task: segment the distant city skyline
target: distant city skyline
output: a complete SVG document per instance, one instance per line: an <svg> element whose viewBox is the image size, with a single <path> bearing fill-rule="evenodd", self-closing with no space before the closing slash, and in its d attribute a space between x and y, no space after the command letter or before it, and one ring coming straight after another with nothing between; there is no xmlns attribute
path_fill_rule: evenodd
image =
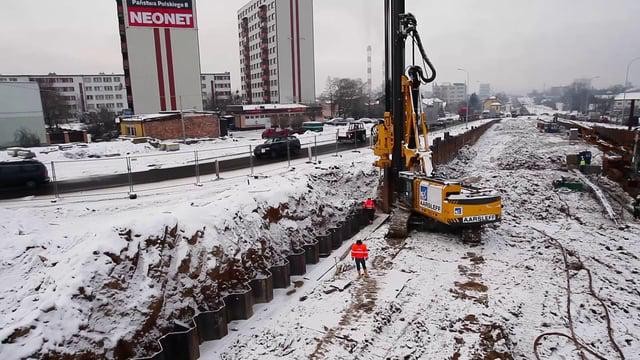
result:
<svg viewBox="0 0 640 360"><path fill-rule="evenodd" d="M416 15L426 49L438 70L438 82L464 82L466 75L456 70L462 66L470 72L470 92L478 92L478 83L491 83L492 92L524 93L534 89L570 84L574 79L598 77L592 84L599 88L623 83L628 61L640 55L640 47L631 37L640 33L640 23L628 14L640 14L640 0L617 0L615 8L606 0L566 0L562 2L547 0L516 4L507 0L492 0L481 2L470 0L442 3L407 0L407 10ZM42 0L4 3L0 19L6 29L14 29L0 41L0 74L90 73L122 73L122 68L115 0L88 1L68 0L63 4ZM372 45L373 88L382 83L383 25L382 1L362 0L318 0L314 6L316 73L316 88L318 95L324 90L327 76L367 79L367 46ZM234 91L240 89L240 65L237 28L237 10L247 2L243 0L203 1L198 3L198 20L202 72L231 71ZM630 82L640 87L640 61L631 69Z"/></svg>

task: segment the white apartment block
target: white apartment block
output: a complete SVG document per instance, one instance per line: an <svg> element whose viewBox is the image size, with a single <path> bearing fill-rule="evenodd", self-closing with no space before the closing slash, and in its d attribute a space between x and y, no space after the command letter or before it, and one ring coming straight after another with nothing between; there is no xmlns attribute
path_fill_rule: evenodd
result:
<svg viewBox="0 0 640 360"><path fill-rule="evenodd" d="M491 85L487 83L481 83L479 86L479 92L478 97L479 95L480 100L485 100L492 96L493 94L491 89Z"/></svg>
<svg viewBox="0 0 640 360"><path fill-rule="evenodd" d="M119 115L128 109L127 94L125 83L125 78L123 74L107 74L101 73L93 75L60 75L54 73L46 75L0 75L0 82L7 83L30 82L37 82L42 90L48 90L55 89L65 100L71 114L77 117L84 113L93 112L98 112L103 108ZM229 71L222 73L209 73L201 74L202 103L212 98L212 89L215 89L215 94L221 99L229 99L231 95L231 79Z"/></svg>
<svg viewBox="0 0 640 360"><path fill-rule="evenodd" d="M51 90L56 90L65 100L70 112L76 116L89 112L97 112L103 108L116 113L120 113L127 108L127 94L124 85L124 79L123 75L117 74L107 74L101 73L94 75L59 75L55 74L43 75L0 75L0 82L36 82L40 85L40 89L44 91Z"/></svg>
<svg viewBox="0 0 640 360"><path fill-rule="evenodd" d="M313 0L252 0L238 11L238 26L240 50L241 78L241 88L244 102L250 104L277 103L315 103L315 71L314 48Z"/></svg>
<svg viewBox="0 0 640 360"><path fill-rule="evenodd" d="M225 72L223 73L205 73L201 74L201 82L203 105L205 105L213 100L218 101L226 101L232 99L231 80L231 76L229 72Z"/></svg>
<svg viewBox="0 0 640 360"><path fill-rule="evenodd" d="M466 101L467 95L467 91L465 83L443 83L441 84L433 84L433 93L434 97L438 98L446 102L447 104L452 105L458 104Z"/></svg>

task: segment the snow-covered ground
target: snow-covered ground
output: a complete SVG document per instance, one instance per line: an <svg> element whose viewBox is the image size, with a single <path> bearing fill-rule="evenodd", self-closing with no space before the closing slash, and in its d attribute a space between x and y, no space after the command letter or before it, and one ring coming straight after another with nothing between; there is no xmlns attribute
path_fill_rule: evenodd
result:
<svg viewBox="0 0 640 360"><path fill-rule="evenodd" d="M371 165L373 158L369 155L358 152L345 152L340 158L326 157L321 165L297 164L295 168L256 178L241 177L226 184L224 189L208 184L200 188L176 189L157 195L149 194L136 200L65 201L55 204L0 209L3 244L0 249L0 359L40 358L46 355L56 358L64 354L89 358L128 358L145 347L152 349L162 330L174 320L187 320L196 310L216 309L220 297L243 280L261 270L251 262L278 264L293 246L297 247L344 215L350 206L375 192L376 172Z"/></svg>
<svg viewBox="0 0 640 360"><path fill-rule="evenodd" d="M570 142L558 134L542 134L535 129L535 120L507 119L490 129L476 145L439 171L471 184L492 186L502 193L505 216L500 224L486 228L479 246L465 245L455 235L413 232L404 243L384 239L385 225L375 232L363 234L370 249L370 277L358 278L348 259L342 265L348 270L316 284L313 277L309 287L295 293L295 299L281 294L254 319L231 323L236 331L223 340L201 346L202 359L304 359L533 359L535 339L545 333L571 334L570 323L579 341L604 359L622 359L615 347L620 347L625 359L638 359L640 352L640 308L638 286L640 279L640 225L621 209L626 204L612 203L624 225L619 229L608 219L599 203L589 194L554 189L551 181L570 174L562 170L562 160L566 154L588 149L597 154L598 150L577 142ZM541 336L538 349L542 359L581 359L570 339L555 335ZM592 178L620 198L625 197L617 186L605 179ZM611 321L611 335L607 332L606 311ZM596 359L584 349L584 359ZM593 297L589 287L589 277L593 279ZM350 283L344 291L330 291Z"/></svg>
<svg viewBox="0 0 640 360"><path fill-rule="evenodd" d="M53 177L52 162L54 162L56 179L61 181L96 176L120 174L127 173L127 157L131 158L132 172L143 172L151 169L168 168L195 164L195 151L198 151L199 163L212 163L218 160L249 156L251 148L263 143L261 136L262 130L245 132L235 132L229 137L204 141L189 145L181 144L181 151L167 153L160 151L149 144L134 144L128 140L87 144L77 144L66 150L59 150L57 146L38 147L32 149L36 155L36 159L44 163L49 170L49 176ZM335 143L337 132L344 133L349 129L345 126L325 126L323 133L308 132L298 136L304 149L310 146ZM457 125L444 130L435 131L432 138L440 136L446 131L450 131L453 135L465 130L465 125ZM8 155L6 151L1 151L0 156L0 161L16 160ZM469 124L469 126L477 126L490 120L481 120ZM365 124L369 135L372 124Z"/></svg>

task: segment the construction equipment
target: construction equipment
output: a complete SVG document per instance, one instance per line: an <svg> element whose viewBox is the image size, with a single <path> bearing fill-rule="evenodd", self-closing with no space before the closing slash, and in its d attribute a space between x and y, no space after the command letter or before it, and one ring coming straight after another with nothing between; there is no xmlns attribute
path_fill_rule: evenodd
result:
<svg viewBox="0 0 640 360"><path fill-rule="evenodd" d="M467 187L458 182L433 177L433 168L425 116L420 99L420 86L434 81L436 76L435 68L427 56L417 29L417 21L413 15L405 12L405 0L385 0L386 90L386 110L383 123L375 127L374 134L375 143L374 152L379 158L374 164L385 171L381 191L383 211L392 212L388 237L407 237L410 217L411 223L420 222L436 228L463 229L463 234L470 240L477 240L477 229L485 224L500 221L502 208L500 196L493 190ZM413 45L413 64L405 69L405 44L410 37ZM415 64L417 47L424 68ZM430 76L424 76L428 66Z"/></svg>

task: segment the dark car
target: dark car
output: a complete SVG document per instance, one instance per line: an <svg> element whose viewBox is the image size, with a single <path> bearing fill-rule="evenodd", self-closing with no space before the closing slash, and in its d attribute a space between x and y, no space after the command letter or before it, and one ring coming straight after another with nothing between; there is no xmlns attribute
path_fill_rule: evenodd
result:
<svg viewBox="0 0 640 360"><path fill-rule="evenodd" d="M41 185L49 182L48 172L46 167L41 162L34 160L23 160L25 161L5 162L0 162L0 188L4 189L12 187L24 187L35 188Z"/></svg>
<svg viewBox="0 0 640 360"><path fill-rule="evenodd" d="M301 145L299 139L290 135L289 137L279 137L268 139L262 144L257 146L254 150L254 154L257 159L260 159L270 157L274 158L287 156L288 147L290 154L295 155L299 153L301 149Z"/></svg>

